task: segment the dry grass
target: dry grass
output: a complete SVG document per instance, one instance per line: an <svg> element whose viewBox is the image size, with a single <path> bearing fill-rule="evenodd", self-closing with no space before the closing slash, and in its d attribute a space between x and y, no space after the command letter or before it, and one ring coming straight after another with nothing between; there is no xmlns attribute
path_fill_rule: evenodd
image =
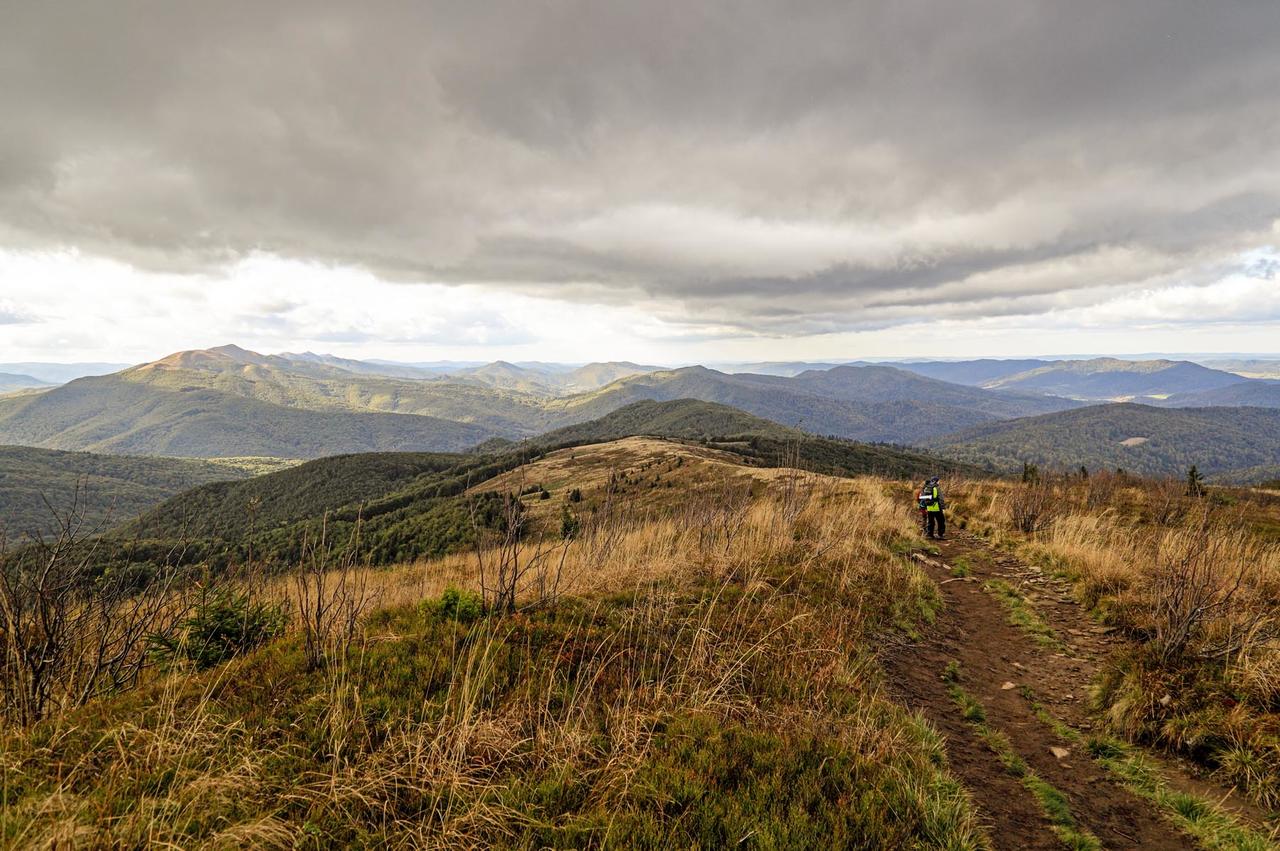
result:
<svg viewBox="0 0 1280 851"><path fill-rule="evenodd" d="M886 484L872 479L846 481L774 474L778 487L745 494L735 476L712 480L656 513L648 503L622 503L590 520L565 552L562 602L466 624L440 617L423 604L451 585L477 588L475 559L466 555L365 573L359 582L379 601L358 647L320 671L308 666L297 634L206 674L162 676L127 695L3 738L0 840L10 847L81 845L215 847L512 847L724 845L747 839L781 848L826 844L971 848L984 844L966 794L947 774L937 735L880 695L869 647L874 633L931 616L937 588L893 550L913 533L913 521ZM283 579L272 592L287 597L291 585Z"/></svg>

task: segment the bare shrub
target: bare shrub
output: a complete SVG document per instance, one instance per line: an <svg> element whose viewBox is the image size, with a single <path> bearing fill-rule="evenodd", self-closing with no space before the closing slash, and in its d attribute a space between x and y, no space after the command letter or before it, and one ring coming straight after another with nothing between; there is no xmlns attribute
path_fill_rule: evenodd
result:
<svg viewBox="0 0 1280 851"><path fill-rule="evenodd" d="M530 528L524 505L518 495L522 488L503 495L499 512L499 530L494 534L480 523L478 503L472 502L472 524L475 535L474 552L482 598L490 611L510 614L516 611L521 593L531 595L530 607L554 603L560 596L564 564L575 538L548 534L547 530Z"/></svg>
<svg viewBox="0 0 1280 851"><path fill-rule="evenodd" d="M1094 510L1111 506L1122 482L1121 477L1114 473L1108 472L1101 472L1089 476L1085 481L1085 505L1087 509Z"/></svg>
<svg viewBox="0 0 1280 851"><path fill-rule="evenodd" d="M1149 506L1152 522L1160 526L1169 527L1178 526L1186 519L1190 504L1185 483L1171 478L1145 483L1145 498Z"/></svg>
<svg viewBox="0 0 1280 851"><path fill-rule="evenodd" d="M160 568L101 570L98 528L87 525L83 493L78 487L70 508L62 514L51 509L57 532L48 538L31 536L26 546L14 552L0 535L0 717L24 726L52 714L83 705L101 694L131 688L148 662L148 640L154 635L170 635L185 611L177 588L174 552Z"/></svg>
<svg viewBox="0 0 1280 851"><path fill-rule="evenodd" d="M313 669L324 667L332 661L343 658L356 635L361 617L371 601L366 575L360 568L359 558L362 521L358 518L345 545L339 549L328 535L328 518L326 514L318 537L304 539L302 546L302 560L294 579L294 588L308 666Z"/></svg>
<svg viewBox="0 0 1280 851"><path fill-rule="evenodd" d="M1251 645L1264 644L1276 637L1278 624L1273 602L1253 601L1255 587L1251 580L1258 553L1239 536L1213 528L1206 512L1195 528L1166 536L1160 543L1145 589L1151 603L1152 647L1161 663L1168 665L1190 654L1206 659L1221 660L1247 650Z"/></svg>
<svg viewBox="0 0 1280 851"><path fill-rule="evenodd" d="M1017 530L1027 534L1035 533L1048 528L1052 523L1058 509L1057 496L1052 485L1041 479L1037 478L1022 483L1013 489L1009 498L1010 519Z"/></svg>
<svg viewBox="0 0 1280 851"><path fill-rule="evenodd" d="M796 436L785 443L780 465L783 470L781 487L779 496L782 510L781 515L785 525L792 525L807 506L812 490L811 477L801 468L802 460L801 443L804 434L797 432Z"/></svg>
<svg viewBox="0 0 1280 851"><path fill-rule="evenodd" d="M746 486L737 486L727 478L720 481L717 486L700 494L686 506L683 520L696 536L697 552L704 556L716 553L727 554L733 546L735 536L742 530L744 520L751 504L750 488Z"/></svg>

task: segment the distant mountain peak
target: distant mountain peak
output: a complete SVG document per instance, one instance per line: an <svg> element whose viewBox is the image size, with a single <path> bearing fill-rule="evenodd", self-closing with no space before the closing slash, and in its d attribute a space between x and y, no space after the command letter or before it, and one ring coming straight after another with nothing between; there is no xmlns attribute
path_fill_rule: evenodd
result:
<svg viewBox="0 0 1280 851"><path fill-rule="evenodd" d="M202 369L222 367L233 364L238 365L267 365L272 361L269 357L232 344L228 344L208 349L180 351L150 363L142 364L133 368L130 372L143 372L161 369Z"/></svg>

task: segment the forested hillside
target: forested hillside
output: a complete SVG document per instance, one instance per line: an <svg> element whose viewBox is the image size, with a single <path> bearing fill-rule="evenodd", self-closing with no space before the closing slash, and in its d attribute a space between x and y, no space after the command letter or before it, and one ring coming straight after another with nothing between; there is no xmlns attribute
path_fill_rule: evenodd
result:
<svg viewBox="0 0 1280 851"><path fill-rule="evenodd" d="M243 468L210 462L164 458L145 458L56 451L16 446L0 446L0 529L15 540L30 533L44 535L57 526L53 512L64 514L79 506L84 512L84 521L89 529L123 523L175 494L209 482L244 478L249 474Z"/></svg>
<svg viewBox="0 0 1280 851"><path fill-rule="evenodd" d="M1221 475L1245 468L1273 464L1280 458L1280 410L1255 408L1166 409L1134 404L1112 404L986 425L947 436L938 442L937 450L955 459L1011 471L1025 462L1066 470L1076 470L1082 465L1094 470L1122 470L1152 476L1183 475L1193 463L1205 475Z"/></svg>

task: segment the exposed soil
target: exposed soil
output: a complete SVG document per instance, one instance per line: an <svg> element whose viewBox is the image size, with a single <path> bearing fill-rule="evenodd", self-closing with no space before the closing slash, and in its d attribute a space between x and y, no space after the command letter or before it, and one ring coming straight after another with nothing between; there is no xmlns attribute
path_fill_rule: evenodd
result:
<svg viewBox="0 0 1280 851"><path fill-rule="evenodd" d="M884 661L892 693L908 707L922 711L945 736L952 770L969 789L988 824L997 849L1062 848L1037 802L982 741L951 698L941 675L949 662L958 661L962 672L961 686L984 707L989 726L1005 733L1027 765L1067 797L1078 824L1094 833L1106 848L1178 849L1195 847L1193 841L1155 811L1150 803L1130 793L1087 755L1074 748L1061 759L1050 750L1066 746L1035 714L1017 687L1027 686L1053 715L1080 730L1090 729L1087 688L1118 639L1090 619L1070 594L1067 585L1044 575L977 538L962 533L938 544L942 555L921 560L925 570L939 583L947 606L920 644L887 649ZM1063 647L1045 647L1008 621L1005 605L981 586L988 579L1001 579L1018 589L1058 636ZM1205 791L1205 783L1185 776L1170 777L1177 786ZM966 558L972 575L957 579L948 568L961 558ZM1215 801L1229 794L1226 790L1216 790Z"/></svg>

